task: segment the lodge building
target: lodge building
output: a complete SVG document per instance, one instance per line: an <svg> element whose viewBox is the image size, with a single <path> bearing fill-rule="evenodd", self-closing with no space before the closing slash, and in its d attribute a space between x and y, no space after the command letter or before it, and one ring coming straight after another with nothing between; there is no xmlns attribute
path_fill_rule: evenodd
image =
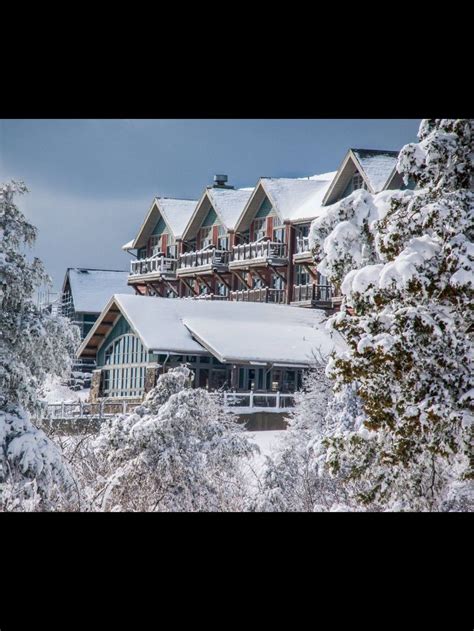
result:
<svg viewBox="0 0 474 631"><path fill-rule="evenodd" d="M186 297L195 299L261 302L319 308L330 312L337 308L340 301L337 290L317 271L309 245L309 226L324 206L331 205L361 187L374 194L386 189L403 188L403 181L395 169L398 152L350 148L337 171L305 178L260 178L254 188L236 189L227 183L227 175L216 175L212 186L207 187L198 201L156 198L136 238L122 247L136 258L131 261L128 282L138 294L166 297Z"/></svg>
<svg viewBox="0 0 474 631"><path fill-rule="evenodd" d="M398 152L350 148L337 171L304 178L261 177L254 187L237 189L228 184L226 175L215 175L213 186L207 186L198 200L155 197L136 236L122 247L132 256L129 273L122 277L119 288L111 283L101 296L101 311L87 322L78 356L82 361L97 363L92 378L91 401L118 400L139 401L155 385L158 374L184 362L193 369L195 386L221 392L243 413L253 413L264 408L271 412L280 412L290 405L295 391L301 388L303 375L317 357L324 359L344 340L326 331L324 321L339 305L338 289L318 272L309 244L310 224L323 209L361 188L375 194L383 190L405 188L401 177L395 170Z"/></svg>

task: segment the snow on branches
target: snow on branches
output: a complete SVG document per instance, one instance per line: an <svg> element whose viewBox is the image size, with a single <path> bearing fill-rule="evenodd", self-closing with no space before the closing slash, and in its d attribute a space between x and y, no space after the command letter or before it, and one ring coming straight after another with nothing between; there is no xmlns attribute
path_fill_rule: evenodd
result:
<svg viewBox="0 0 474 631"><path fill-rule="evenodd" d="M415 191L385 191L375 196L360 190L327 209L312 225L311 237L319 270L340 286L344 297L341 312L331 318L329 326L342 333L349 345L349 351L334 355L327 370L335 380L336 391L356 381L366 418L360 429L342 432L328 440L328 462L333 471L346 470L354 480L363 481L368 486L359 498L367 505L379 504L389 509L438 510L460 505L447 502L453 485L472 476L468 468L468 442L470 437L472 393L472 321L474 194L470 188L474 151L473 121L428 120L422 122L419 133L420 143L405 146L400 153L398 168L419 185Z"/></svg>

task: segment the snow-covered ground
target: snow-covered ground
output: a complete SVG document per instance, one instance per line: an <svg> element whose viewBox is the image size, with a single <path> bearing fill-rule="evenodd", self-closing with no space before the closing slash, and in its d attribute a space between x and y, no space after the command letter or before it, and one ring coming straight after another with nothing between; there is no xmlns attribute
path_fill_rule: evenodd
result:
<svg viewBox="0 0 474 631"><path fill-rule="evenodd" d="M287 430L272 430L268 431L246 432L248 439L259 447L260 453L255 455L249 463L244 463L244 467L251 490L255 493L257 492L264 473L265 467L266 456L270 456L273 451L278 448L279 444Z"/></svg>
<svg viewBox="0 0 474 631"><path fill-rule="evenodd" d="M90 393L90 389L85 389L77 391L73 391L66 386L60 384L60 378L48 376L42 390L42 394L41 399L49 403L59 403L63 402L68 403L75 402L80 400L85 401L88 399Z"/></svg>

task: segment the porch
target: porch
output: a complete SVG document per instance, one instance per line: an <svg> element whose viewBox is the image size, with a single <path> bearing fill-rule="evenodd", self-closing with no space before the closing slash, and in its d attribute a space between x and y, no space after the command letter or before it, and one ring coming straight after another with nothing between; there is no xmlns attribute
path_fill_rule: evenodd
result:
<svg viewBox="0 0 474 631"><path fill-rule="evenodd" d="M313 255L310 248L309 240L309 236L298 236L296 239L296 245L295 252L293 255L293 263L309 263L313 262Z"/></svg>
<svg viewBox="0 0 474 631"><path fill-rule="evenodd" d="M144 280L162 279L171 280L176 280L177 259L167 257L161 254L142 259L132 260L130 266L129 284Z"/></svg>
<svg viewBox="0 0 474 631"><path fill-rule="evenodd" d="M198 275L217 273L224 273L228 272L228 268L230 256L230 252L226 250L222 250L214 248L208 248L197 251L189 252L181 254L178 260L177 277L194 277Z"/></svg>
<svg viewBox="0 0 474 631"><path fill-rule="evenodd" d="M277 266L284 266L288 264L287 245L284 243L266 240L232 246L232 258L229 263L229 269L240 269L245 270L252 266L256 267L264 265Z"/></svg>
<svg viewBox="0 0 474 631"><path fill-rule="evenodd" d="M330 309L333 305L333 287L329 284L325 284L309 283L311 284L293 285L293 292L291 304L295 306L301 306L316 307Z"/></svg>

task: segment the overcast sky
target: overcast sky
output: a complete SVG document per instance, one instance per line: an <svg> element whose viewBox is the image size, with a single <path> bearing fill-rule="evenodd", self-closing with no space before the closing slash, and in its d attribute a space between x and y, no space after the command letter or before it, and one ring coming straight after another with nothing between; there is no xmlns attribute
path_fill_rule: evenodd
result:
<svg viewBox="0 0 474 631"><path fill-rule="evenodd" d="M67 267L84 267L128 270L130 256L122 251L120 246L134 237L155 195L197 199L216 173L228 173L229 183L239 187L254 185L260 176L299 177L336 170L349 147L399 150L405 143L415 141L420 120L321 120L238 120L0 120L0 181L15 179L24 181L31 192L18 200L20 207L40 231L34 254L42 259L58 290Z"/></svg>

